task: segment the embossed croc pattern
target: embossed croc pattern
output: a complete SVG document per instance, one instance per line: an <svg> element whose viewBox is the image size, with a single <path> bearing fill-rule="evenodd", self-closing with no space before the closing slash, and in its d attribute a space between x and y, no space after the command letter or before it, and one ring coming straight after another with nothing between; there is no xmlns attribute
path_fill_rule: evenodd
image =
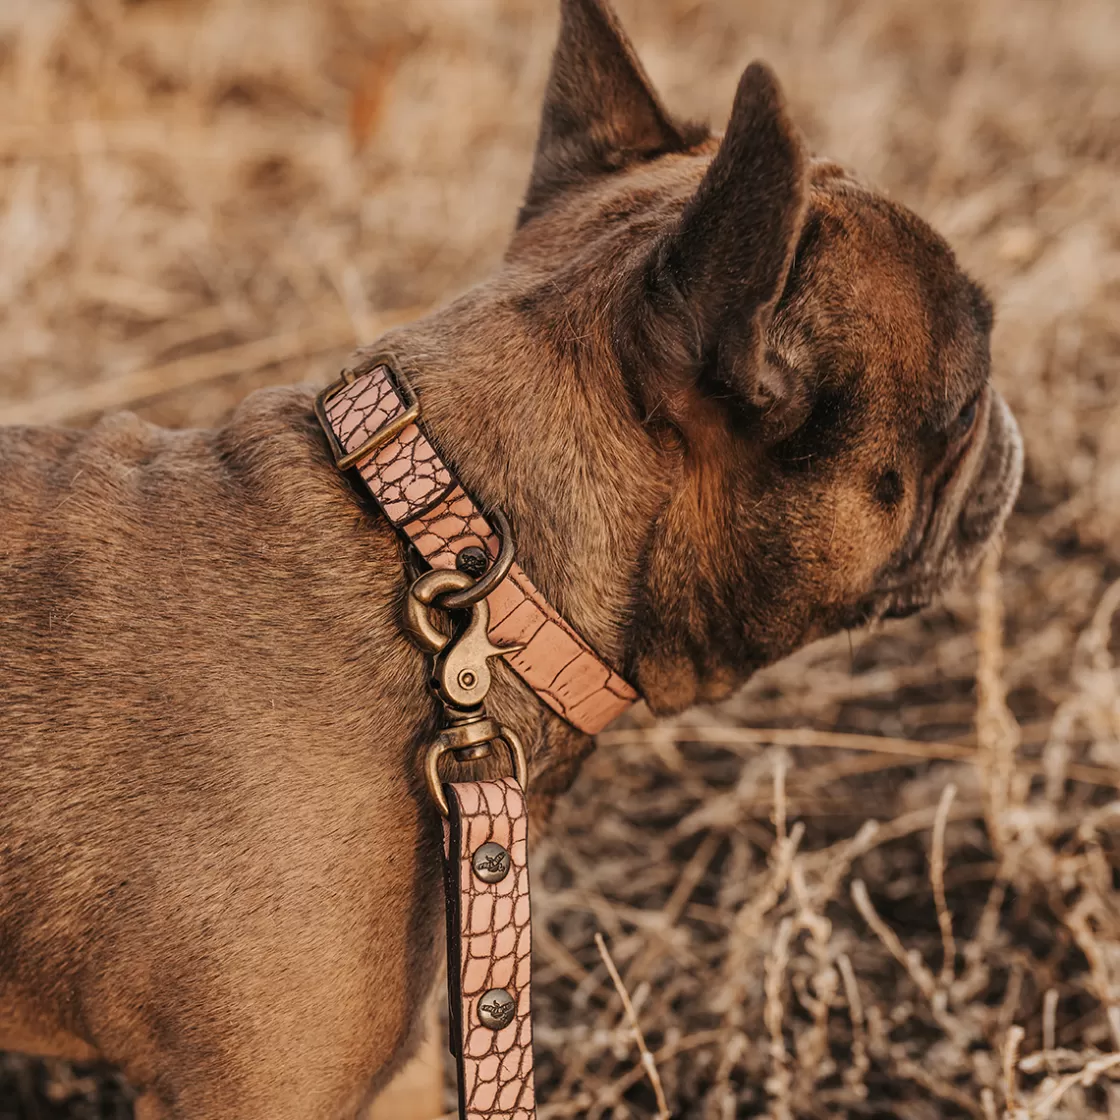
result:
<svg viewBox="0 0 1120 1120"><path fill-rule="evenodd" d="M452 1048L458 1059L460 1083L460 1117L465 1120L531 1120L535 1117L530 993L531 937L526 805L523 791L513 778L489 782L458 783L446 785L451 813L445 826L449 991L452 1025ZM501 881L488 883L473 872L472 855L485 843L498 843L510 853L510 871ZM497 990L513 998L513 1017L498 1031L483 1024L479 1011L483 996Z"/></svg>

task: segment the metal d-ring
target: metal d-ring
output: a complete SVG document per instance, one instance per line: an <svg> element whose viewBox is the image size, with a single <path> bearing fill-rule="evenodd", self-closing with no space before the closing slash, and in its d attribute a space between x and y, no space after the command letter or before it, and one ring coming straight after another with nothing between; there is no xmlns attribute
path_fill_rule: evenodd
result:
<svg viewBox="0 0 1120 1120"><path fill-rule="evenodd" d="M481 577L470 586L460 591L445 592L434 600L433 605L445 610L459 610L466 609L487 598L508 574L515 556L515 542L508 519L500 510L494 509L489 516L499 537L499 554Z"/></svg>

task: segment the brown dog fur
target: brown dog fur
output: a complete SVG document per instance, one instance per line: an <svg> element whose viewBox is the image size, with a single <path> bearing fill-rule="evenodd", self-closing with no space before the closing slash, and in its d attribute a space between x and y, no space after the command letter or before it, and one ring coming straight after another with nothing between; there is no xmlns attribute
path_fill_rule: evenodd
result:
<svg viewBox="0 0 1120 1120"><path fill-rule="evenodd" d="M437 967L440 891L437 819L421 781L421 757L436 724L422 657L400 633L407 553L381 516L332 465L306 389L256 393L220 431L165 432L122 414L86 432L16 429L0 432L0 651L0 1046L116 1061L145 1093L142 1115L203 1120L321 1120L354 1116L415 1045L419 1010ZM530 188L503 268L449 307L384 339L415 372L427 427L477 498L509 514L524 566L553 603L661 714L725 696L755 670L836 629L918 608L976 559L1013 502L1022 462L1015 424L988 380L989 304L927 225L830 164L809 159L767 69L748 67L723 141L668 116L602 0L567 0ZM499 666L491 707L528 745L538 819L591 746Z"/></svg>

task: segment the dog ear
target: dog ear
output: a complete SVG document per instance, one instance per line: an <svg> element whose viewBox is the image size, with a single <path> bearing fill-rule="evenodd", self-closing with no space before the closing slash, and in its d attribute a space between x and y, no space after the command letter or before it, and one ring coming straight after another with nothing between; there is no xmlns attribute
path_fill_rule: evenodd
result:
<svg viewBox="0 0 1120 1120"><path fill-rule="evenodd" d="M528 192L518 220L519 226L540 211L549 199L588 175L615 170L631 162L689 147L690 136L672 120L654 91L631 44L607 0L562 0L561 26L543 106L539 136Z"/></svg>
<svg viewBox="0 0 1120 1120"><path fill-rule="evenodd" d="M804 222L808 193L808 158L798 130L790 120L778 82L767 66L756 62L748 67L740 80L729 125L716 155L676 227L660 241L633 280L628 303L616 322L615 337L622 365L647 417L660 416L680 425L704 384L726 397L728 391L758 419L762 439L776 439L793 428L807 408L808 388L800 374L765 349L765 338L772 314L784 290Z"/></svg>

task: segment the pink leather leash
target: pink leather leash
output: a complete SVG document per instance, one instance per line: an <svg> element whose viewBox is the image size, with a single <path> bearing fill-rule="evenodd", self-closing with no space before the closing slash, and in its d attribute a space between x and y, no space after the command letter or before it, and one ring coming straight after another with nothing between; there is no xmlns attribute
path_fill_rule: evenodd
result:
<svg viewBox="0 0 1120 1120"><path fill-rule="evenodd" d="M515 779L507 778L497 782L449 783L451 813L445 824L445 870L447 894L448 978L451 1049L457 1060L461 1120L487 1120L500 1117L512 1120L534 1120L535 1108L531 1014L531 931L527 841L528 825L525 795Z"/></svg>
<svg viewBox="0 0 1120 1120"><path fill-rule="evenodd" d="M349 372L319 396L315 407L341 470L355 468L387 516L433 568L410 589L409 631L434 658L433 686L449 720L425 759L429 789L444 818L444 875L446 896L450 1046L458 1067L460 1120L535 1120L531 1014L531 925L527 851L526 762L518 739L486 717L482 702L490 685L486 658L500 654L553 710L584 732L597 733L637 699L637 694L550 605L508 553L506 573L484 599L480 578L469 626L451 639L429 623L428 607L439 608L439 597L475 582L462 572L465 549L482 549L496 577L502 564L500 539L419 426L420 409L414 393L388 355ZM499 740L507 746L517 776L493 781L441 783L437 765L445 752L466 760L485 756Z"/></svg>
<svg viewBox="0 0 1120 1120"><path fill-rule="evenodd" d="M355 468L393 525L409 539L423 558L434 568L454 568L459 554L471 546L483 548L490 557L498 555L498 536L419 426L420 407L403 373L390 368L391 357L378 356L364 370L343 372L342 378L321 395L316 409L342 469ZM521 647L504 658L545 703L581 731L596 734L639 699L635 690L599 658L588 643L551 606L517 563L490 596L490 637L497 645Z"/></svg>

